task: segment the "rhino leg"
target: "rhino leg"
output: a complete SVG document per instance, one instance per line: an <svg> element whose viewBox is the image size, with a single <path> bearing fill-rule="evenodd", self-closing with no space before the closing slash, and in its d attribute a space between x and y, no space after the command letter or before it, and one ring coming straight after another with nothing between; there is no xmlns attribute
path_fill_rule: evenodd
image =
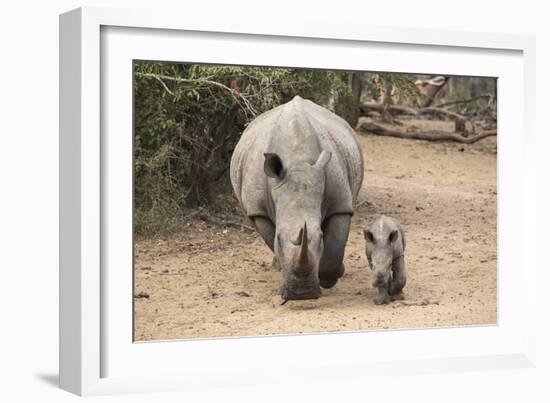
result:
<svg viewBox="0 0 550 403"><path fill-rule="evenodd" d="M270 219L260 216L251 217L257 231L262 237L264 241L273 253L274 250L275 226ZM272 261L272 267L277 270L281 271L281 267L275 255Z"/></svg>
<svg viewBox="0 0 550 403"><path fill-rule="evenodd" d="M257 231L262 237L267 246L268 246L273 253L274 249L275 226L270 219L265 217L260 216L251 217Z"/></svg>
<svg viewBox="0 0 550 403"><path fill-rule="evenodd" d="M351 220L351 215L347 214L338 214L329 217L322 225L323 235L324 250L319 267L319 273L320 285L324 288L330 288L334 286L338 280L344 273L344 267L343 262L345 246L347 242Z"/></svg>
<svg viewBox="0 0 550 403"><path fill-rule="evenodd" d="M396 296L401 293L406 283L405 265L404 258L405 257L401 257L394 261L392 268L392 279L390 283L389 289L388 291L390 296Z"/></svg>
<svg viewBox="0 0 550 403"><path fill-rule="evenodd" d="M383 285L385 286L378 287L378 294L374 297L373 302L377 305L386 304L390 302L391 298L388 291L388 285Z"/></svg>
<svg viewBox="0 0 550 403"><path fill-rule="evenodd" d="M261 216L251 217L257 231L262 237L265 242L272 252L274 251L275 226L270 219ZM280 271L281 269L278 260L274 255L272 263L272 267Z"/></svg>

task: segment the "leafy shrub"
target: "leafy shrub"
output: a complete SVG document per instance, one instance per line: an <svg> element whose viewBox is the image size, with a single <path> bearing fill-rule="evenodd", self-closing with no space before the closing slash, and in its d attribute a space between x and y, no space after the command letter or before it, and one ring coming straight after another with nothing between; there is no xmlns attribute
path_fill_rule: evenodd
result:
<svg viewBox="0 0 550 403"><path fill-rule="evenodd" d="M136 235L145 235L174 229L181 223L187 209L199 206L215 209L213 194L214 187L230 193L228 169L233 150L242 132L250 121L259 114L291 100L296 94L333 109L354 125L358 114L348 111L358 106L351 94L351 73L318 70L190 64L134 62L134 219Z"/></svg>

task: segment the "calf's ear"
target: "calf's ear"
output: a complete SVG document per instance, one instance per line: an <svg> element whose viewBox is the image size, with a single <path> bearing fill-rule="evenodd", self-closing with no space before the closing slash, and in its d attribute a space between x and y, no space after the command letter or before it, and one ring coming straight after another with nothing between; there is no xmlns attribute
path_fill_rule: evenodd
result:
<svg viewBox="0 0 550 403"><path fill-rule="evenodd" d="M264 153L265 160L264 161L264 171L267 176L274 178L282 179L283 175L283 164L281 158L277 154L273 153Z"/></svg>
<svg viewBox="0 0 550 403"><path fill-rule="evenodd" d="M365 240L368 242L373 243L375 243L375 240L373 235L371 231L369 230L364 230L363 232Z"/></svg>
<svg viewBox="0 0 550 403"><path fill-rule="evenodd" d="M317 162L316 160L315 166L319 168L323 168L327 165L331 158L331 152L324 150L323 150L319 156Z"/></svg>

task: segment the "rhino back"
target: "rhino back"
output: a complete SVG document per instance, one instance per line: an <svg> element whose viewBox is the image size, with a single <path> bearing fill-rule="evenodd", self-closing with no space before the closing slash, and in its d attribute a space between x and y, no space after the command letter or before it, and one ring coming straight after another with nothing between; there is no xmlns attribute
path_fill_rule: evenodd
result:
<svg viewBox="0 0 550 403"><path fill-rule="evenodd" d="M312 113L312 117L318 119L318 125L316 131L324 143L328 145L332 144L339 157L340 162L348 177L348 183L353 196L353 202L354 204L362 185L364 172L364 163L361 149L357 141L355 132L344 119L322 107L310 101L304 101L316 112ZM329 174L332 167L329 163Z"/></svg>
<svg viewBox="0 0 550 403"><path fill-rule="evenodd" d="M314 163L321 151L326 150L332 152L332 157L326 169L326 187L324 205L325 215L337 213L351 213L363 180L363 158L353 130L343 119L310 101L295 97L293 100L261 115L251 122L243 134L233 153L230 172L232 184L237 198L248 216L265 215L272 217L273 213L269 198L269 181L263 172L264 152L276 152L286 164L302 159ZM288 130L288 122L297 118L303 129L297 134Z"/></svg>

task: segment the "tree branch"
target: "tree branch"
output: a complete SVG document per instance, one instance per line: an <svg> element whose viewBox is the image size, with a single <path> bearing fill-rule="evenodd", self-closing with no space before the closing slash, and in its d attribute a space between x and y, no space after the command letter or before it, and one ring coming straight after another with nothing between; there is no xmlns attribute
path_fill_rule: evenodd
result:
<svg viewBox="0 0 550 403"><path fill-rule="evenodd" d="M462 104L466 104L475 101L479 99L491 99L493 95L487 94L482 94L472 98L464 100L459 100L450 102L442 103L435 106L438 108L440 108Z"/></svg>
<svg viewBox="0 0 550 403"><path fill-rule="evenodd" d="M441 131L413 132L408 132L391 129L370 121L362 121L358 127L359 131L369 132L377 135L402 138L411 139L415 139L433 141L452 141L467 144L471 144L487 137L497 135L497 131L487 131L471 137L464 137L453 133Z"/></svg>
<svg viewBox="0 0 550 403"><path fill-rule="evenodd" d="M245 111L247 110L254 116L258 115L258 113L252 105L243 95L236 91L219 82L201 78L202 79L186 79L177 77L147 73L135 72L136 77L149 78L155 79L161 83L166 91L174 96L173 92L169 90L163 80L176 82L178 83L199 84L204 84L217 87L228 92L234 99Z"/></svg>
<svg viewBox="0 0 550 403"><path fill-rule="evenodd" d="M365 102L360 105L360 112L365 115L367 114L370 109L377 112L382 113L385 106L379 103L369 102ZM390 105L389 108L392 113L399 114L416 116L419 114L418 110L398 105Z"/></svg>
<svg viewBox="0 0 550 403"><path fill-rule="evenodd" d="M160 76L154 76L155 79L161 83L161 84L167 92L171 95L175 97L175 94L169 89ZM139 74L141 73L136 73Z"/></svg>

